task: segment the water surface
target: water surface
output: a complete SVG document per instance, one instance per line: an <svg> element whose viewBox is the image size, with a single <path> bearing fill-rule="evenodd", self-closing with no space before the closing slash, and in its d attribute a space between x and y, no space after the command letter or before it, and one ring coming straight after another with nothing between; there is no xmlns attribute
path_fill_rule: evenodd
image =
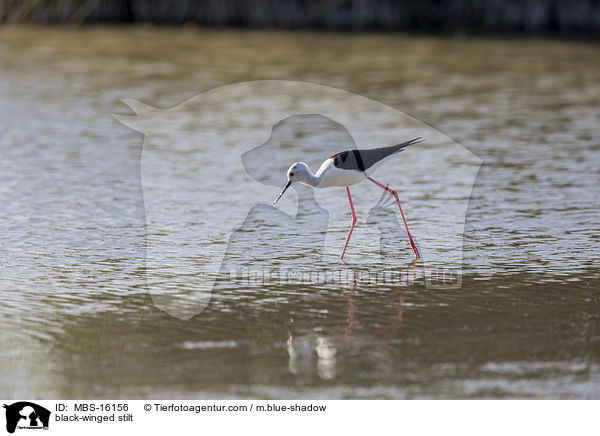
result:
<svg viewBox="0 0 600 436"><path fill-rule="evenodd" d="M0 344L0 391L8 398L90 397L171 398L598 398L600 384L599 331L600 202L599 84L600 50L596 44L533 40L502 40L254 31L185 31L148 28L91 28L83 30L4 28L0 30L0 290ZM344 89L386 103L444 133L483 159L470 200L466 222L462 288L449 290L426 288L421 280L407 285L369 284L360 279L367 266L356 261L342 267L350 279L343 284L244 283L216 289L205 311L189 320L174 319L154 306L146 282L146 220L140 170L143 136L116 122L110 114L128 111L118 100L131 97L167 109L204 91L235 82L265 79L306 81ZM384 252L375 267L408 266L411 252ZM350 219L342 193L330 213L345 217L331 231L343 237ZM411 219L427 221L426 199L405 193L418 212ZM374 247L358 237L352 249L368 256ZM231 215L245 192L231 191ZM361 213L363 230L376 197ZM311 266L314 259L310 253L292 260ZM384 210L372 224L387 222ZM289 252L267 259L276 264Z"/></svg>

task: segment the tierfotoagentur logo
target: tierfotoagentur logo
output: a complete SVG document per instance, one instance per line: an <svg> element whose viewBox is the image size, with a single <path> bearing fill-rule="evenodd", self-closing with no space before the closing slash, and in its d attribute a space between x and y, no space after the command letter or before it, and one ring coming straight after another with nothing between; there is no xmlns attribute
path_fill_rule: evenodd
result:
<svg viewBox="0 0 600 436"><path fill-rule="evenodd" d="M10 433L14 433L16 429L48 429L51 412L45 408L37 404L30 402L22 401L8 405L4 404L6 419L6 430Z"/></svg>
<svg viewBox="0 0 600 436"><path fill-rule="evenodd" d="M469 197L482 159L428 125L396 109L369 98L335 88L303 82L267 80L232 84L204 92L170 109L158 109L135 100L123 100L135 115L114 115L120 122L144 134L140 168L146 218L146 283L155 305L173 316L186 320L205 310L215 289L324 282L347 286L345 270L376 283L413 283L421 279L426 287L457 288L461 285L463 235ZM331 164L348 176L355 168L366 171L377 167L375 179L352 185L352 217L344 187L314 189L301 183L288 184L286 194L273 206L295 161L305 163L307 181L325 160L338 154ZM339 258L351 224L354 228L342 262ZM407 142L411 145L390 153L375 151ZM361 155L357 150L372 150ZM380 157L386 164L378 166Z"/></svg>

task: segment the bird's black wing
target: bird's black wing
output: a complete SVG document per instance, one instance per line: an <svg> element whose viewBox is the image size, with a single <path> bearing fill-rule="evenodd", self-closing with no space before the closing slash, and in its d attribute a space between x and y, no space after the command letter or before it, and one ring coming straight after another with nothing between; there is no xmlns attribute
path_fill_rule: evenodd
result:
<svg viewBox="0 0 600 436"><path fill-rule="evenodd" d="M365 171L378 162L395 153L400 152L403 148L421 141L420 137L396 145L372 149L360 150L350 150L341 152L331 157L334 161L333 163L337 168L350 170Z"/></svg>

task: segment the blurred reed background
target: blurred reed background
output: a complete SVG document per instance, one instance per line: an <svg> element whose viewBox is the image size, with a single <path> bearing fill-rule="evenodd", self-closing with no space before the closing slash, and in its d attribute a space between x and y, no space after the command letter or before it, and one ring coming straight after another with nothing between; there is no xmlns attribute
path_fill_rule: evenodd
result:
<svg viewBox="0 0 600 436"><path fill-rule="evenodd" d="M150 23L170 25L196 24L203 26L223 26L265 28L431 32L457 34L502 34L583 37L597 37L600 33L600 0L437 0L408 1L396 0L289 0L285 1L267 0L190 0L180 1L158 0L0 0L0 23L72 24L95 23Z"/></svg>

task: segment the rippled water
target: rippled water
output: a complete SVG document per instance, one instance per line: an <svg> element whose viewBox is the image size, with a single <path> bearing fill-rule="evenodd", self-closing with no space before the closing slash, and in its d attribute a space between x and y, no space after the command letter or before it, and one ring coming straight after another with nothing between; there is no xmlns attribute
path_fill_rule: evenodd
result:
<svg viewBox="0 0 600 436"><path fill-rule="evenodd" d="M600 384L599 329L600 190L599 47L593 44L530 40L443 39L404 36L232 31L182 31L147 28L66 30L4 28L0 30L0 260L1 392L12 398L66 397L457 398L598 398ZM381 194L364 184L352 188L360 218L346 264L331 262L318 251L299 253L277 247L277 234L285 232L286 248L322 240L322 233L307 235L292 226L268 207L282 182L251 171L256 161L279 168L287 160L256 154L246 162L246 171L237 170L238 160L223 165L224 180L235 185L245 173L266 184L254 215L242 210L239 231L225 240L226 260L237 262L260 258L262 265L289 264L311 268L318 265L343 271L346 280L326 283L236 283L217 287L203 312L185 321L157 309L145 257L154 237L141 163L143 136L117 122L111 114L129 112L118 100L131 97L161 108L171 108L204 91L236 82L267 79L296 80L339 88L383 102L429 125L429 148L403 153L398 165L382 168L382 176L402 186L409 177L407 162L421 163L444 143L434 132L438 130L483 159L467 208L462 285L458 290L426 287L415 266L417 280L405 284L365 282L364 271L397 269L410 273L410 250L402 234L380 240L375 228L385 233L393 209L372 210ZM317 204L300 189L283 202L282 211L293 214L295 198L303 205L296 223L328 214L333 254L340 248L350 219L342 190L316 194ZM427 224L443 225L443 214L432 211L437 191L423 188L447 175L440 169L422 174L421 186L402 193L409 218L422 245L431 244ZM332 147L347 139L345 129L326 121L311 130L315 118L300 121L303 149L320 154L325 143ZM180 173L158 185L189 206L182 187L195 185L197 156L176 159ZM191 118L189 132L179 137L179 124L147 139L149 147L170 145L185 157L187 140L205 120ZM223 216L233 217L248 203L251 192L227 189ZM193 259L222 246L183 238L184 253ZM382 123L372 135L395 136L398 126ZM200 223L202 203L198 202L198 218L182 223L186 232ZM215 125L220 138L228 138L229 129ZM254 146L270 143L266 137L253 140ZM456 178L443 189L452 189L462 182ZM177 219L177 209L168 208L164 212Z"/></svg>

